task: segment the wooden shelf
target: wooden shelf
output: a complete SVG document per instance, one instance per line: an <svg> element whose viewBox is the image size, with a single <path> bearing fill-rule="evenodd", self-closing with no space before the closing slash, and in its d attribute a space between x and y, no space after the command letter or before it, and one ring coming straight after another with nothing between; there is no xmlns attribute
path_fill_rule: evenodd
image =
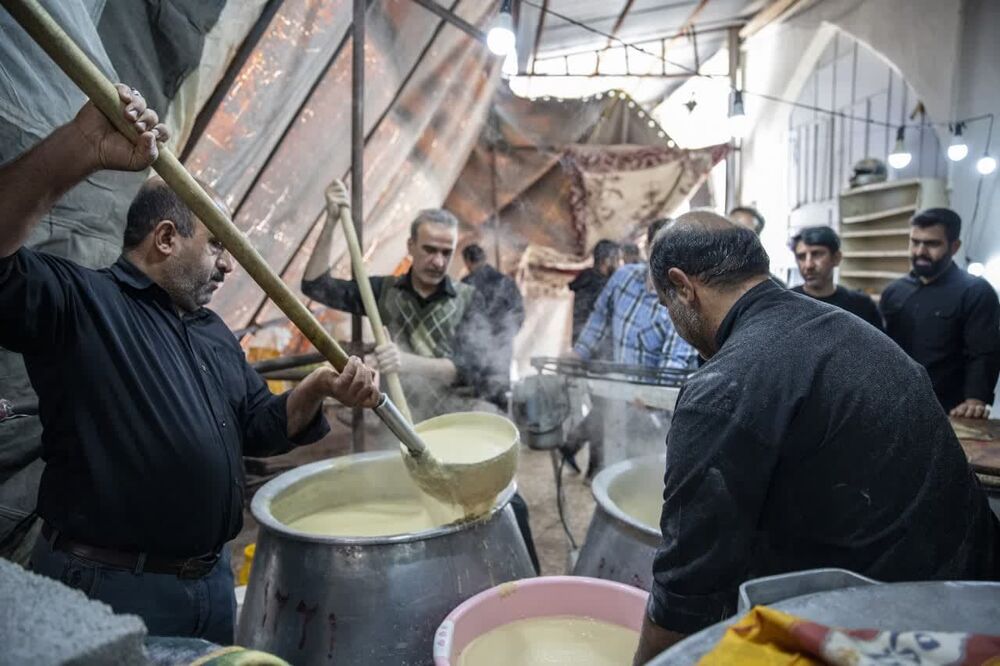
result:
<svg viewBox="0 0 1000 666"><path fill-rule="evenodd" d="M904 229L867 230L863 231L846 231L840 234L841 239L860 238L888 237L895 236L904 236L908 237L910 233L910 228Z"/></svg>
<svg viewBox="0 0 1000 666"><path fill-rule="evenodd" d="M912 213L916 212L916 204L912 204L867 214L850 217L846 217L842 219L842 224L857 224L875 221ZM910 228L907 226L907 234Z"/></svg>
<svg viewBox="0 0 1000 666"><path fill-rule="evenodd" d="M908 258L911 253L907 250L900 250L884 251L870 250L868 251L843 251L841 255L845 258Z"/></svg>
<svg viewBox="0 0 1000 666"><path fill-rule="evenodd" d="M870 271L858 270L843 270L839 273L842 277L872 279L896 279L905 275L904 273L885 271L874 270Z"/></svg>
<svg viewBox="0 0 1000 666"><path fill-rule="evenodd" d="M862 194L906 187L917 187L921 185L921 179L907 179L905 180L888 180L880 183L876 183L842 191L840 195L842 197L854 196Z"/></svg>

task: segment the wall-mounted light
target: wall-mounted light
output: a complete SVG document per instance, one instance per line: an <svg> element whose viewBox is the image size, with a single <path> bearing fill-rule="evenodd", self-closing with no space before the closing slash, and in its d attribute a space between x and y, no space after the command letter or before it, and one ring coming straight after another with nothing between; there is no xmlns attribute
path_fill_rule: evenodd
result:
<svg viewBox="0 0 1000 666"><path fill-rule="evenodd" d="M964 122L957 122L953 127L953 136L947 151L947 155L950 161L957 162L963 160L968 156L969 149L963 137Z"/></svg>
<svg viewBox="0 0 1000 666"><path fill-rule="evenodd" d="M997 168L997 160L989 155L986 155L978 160L976 166L977 171L982 175L991 175Z"/></svg>
<svg viewBox="0 0 1000 666"><path fill-rule="evenodd" d="M731 96L730 110L728 118L729 131L731 136L738 139L745 137L749 127L749 120L745 112L743 98L741 90L734 90Z"/></svg>
<svg viewBox="0 0 1000 666"><path fill-rule="evenodd" d="M900 126L897 131L897 136L895 146L892 152L888 157L889 165L895 169L899 170L904 168L909 165L912 160L912 154L905 148L904 141L905 126Z"/></svg>
<svg viewBox="0 0 1000 666"><path fill-rule="evenodd" d="M511 9L512 0L503 0L499 13L489 30L487 34L487 45L491 52L499 56L506 56L514 52L516 48L516 39Z"/></svg>

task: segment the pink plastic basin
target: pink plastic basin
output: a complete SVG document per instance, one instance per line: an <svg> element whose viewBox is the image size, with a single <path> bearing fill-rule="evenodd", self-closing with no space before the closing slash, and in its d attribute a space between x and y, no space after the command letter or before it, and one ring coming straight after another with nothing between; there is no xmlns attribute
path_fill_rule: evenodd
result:
<svg viewBox="0 0 1000 666"><path fill-rule="evenodd" d="M551 576L519 580L488 589L467 600L448 615L439 627L435 635L433 655L435 666L450 666L457 664L462 651L477 637L505 624L528 618L564 615L584 616L639 631L643 621L648 595L645 591L615 582L593 578L572 576Z"/></svg>

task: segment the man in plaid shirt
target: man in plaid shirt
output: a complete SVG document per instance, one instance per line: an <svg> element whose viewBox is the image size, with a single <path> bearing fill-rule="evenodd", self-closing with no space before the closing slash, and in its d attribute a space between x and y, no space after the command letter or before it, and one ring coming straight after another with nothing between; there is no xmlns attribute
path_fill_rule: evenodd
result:
<svg viewBox="0 0 1000 666"><path fill-rule="evenodd" d="M599 296L592 313L573 348L580 358L587 360L594 358L602 340L610 334L612 343L613 361L617 363L652 368L677 369L694 369L697 359L697 352L677 334L666 309L660 303L648 280L648 264L626 264L613 274ZM651 246L656 234L670 220L660 219L651 223L647 231L647 247Z"/></svg>

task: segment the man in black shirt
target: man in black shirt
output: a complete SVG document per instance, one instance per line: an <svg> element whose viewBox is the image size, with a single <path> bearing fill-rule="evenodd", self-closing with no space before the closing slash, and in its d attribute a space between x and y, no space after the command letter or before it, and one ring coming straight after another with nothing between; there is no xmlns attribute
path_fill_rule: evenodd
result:
<svg viewBox="0 0 1000 666"><path fill-rule="evenodd" d="M511 366L513 354L513 340L525 321L525 311L522 296L514 280L487 264L485 252L479 244L470 244L463 248L462 255L468 274L462 279L463 283L473 286L482 294L486 303L486 315L491 327L493 343L488 346L491 353L490 364L497 368L497 386L490 391L504 403L500 406L506 411L506 393L509 389L509 370Z"/></svg>
<svg viewBox="0 0 1000 666"><path fill-rule="evenodd" d="M912 272L890 284L882 294L880 306L886 325L886 332L911 357L926 368L941 406L954 417L987 418L1000 368L1000 305L996 292L986 280L969 275L951 260L960 247L961 218L950 209L934 208L917 213L911 220L910 245Z"/></svg>
<svg viewBox="0 0 1000 666"><path fill-rule="evenodd" d="M574 294L571 338L573 345L585 326L594 307L596 301L608 280L620 263L620 249L618 244L610 240L602 239L596 243L592 251L593 261L592 267L583 270L569 283L568 287ZM610 352L606 357L610 359Z"/></svg>
<svg viewBox="0 0 1000 666"><path fill-rule="evenodd" d="M839 266L842 259L839 237L833 229L827 226L815 226L804 228L792 238L790 244L800 272L805 282L800 286L794 287L792 291L810 296L818 300L848 311L882 330L882 320L874 301L863 292L850 290L834 284L834 269Z"/></svg>
<svg viewBox="0 0 1000 666"><path fill-rule="evenodd" d="M319 408L328 395L348 405L373 405L379 397L372 373L354 358L343 374L321 368L284 396L271 395L262 379L249 367L235 338L218 316L204 307L234 265L222 246L159 178L146 182L129 209L122 256L111 268L98 271L22 247L31 229L65 192L100 169L143 170L156 160L157 142L168 134L137 92L119 85L123 116L140 134L134 143L120 134L90 102L72 120L0 171L0 346L23 354L28 376L39 397L44 469L36 509L45 524L32 556L32 567L112 606L116 612L140 615L152 635L195 636L226 644L232 643L235 600L226 544L241 529L244 489L241 454L268 455L319 439L328 429Z"/></svg>
<svg viewBox="0 0 1000 666"><path fill-rule="evenodd" d="M669 430L661 528L664 540L655 557L650 601L635 663L641 664L681 638L734 613L738 585L750 578L821 567L842 567L885 581L941 579L1000 579L1000 528L943 411L939 409L926 373L883 334L851 314L783 290L769 279L769 260L755 235L709 212L687 213L659 235L652 252L651 273L660 296L679 332L708 360L682 387Z"/></svg>

